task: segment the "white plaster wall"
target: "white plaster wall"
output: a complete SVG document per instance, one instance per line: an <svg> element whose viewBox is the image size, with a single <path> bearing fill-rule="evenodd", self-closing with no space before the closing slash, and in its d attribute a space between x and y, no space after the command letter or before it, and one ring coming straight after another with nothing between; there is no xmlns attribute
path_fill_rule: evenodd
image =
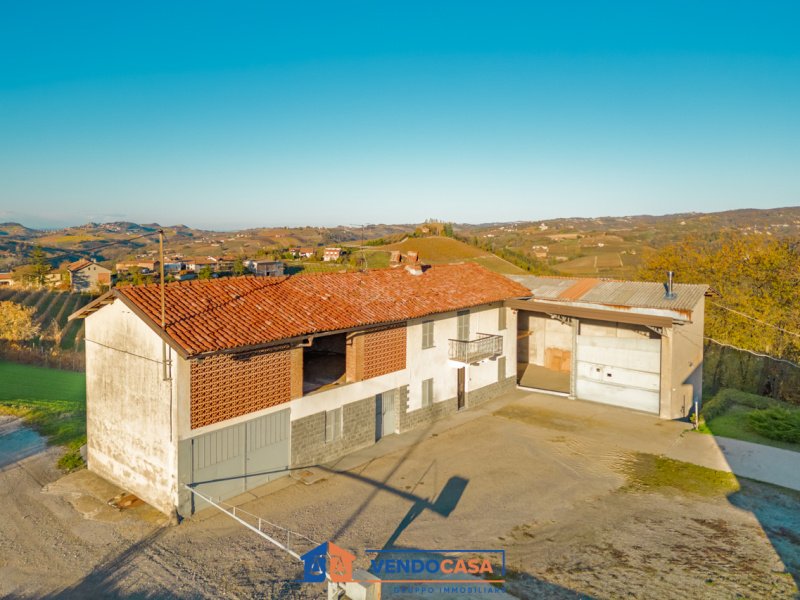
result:
<svg viewBox="0 0 800 600"><path fill-rule="evenodd" d="M283 407L290 406L292 421L326 410L334 409L348 403L358 401L395 388L408 384L408 368L381 376L358 382L351 383L316 393L311 394L279 406Z"/></svg>
<svg viewBox="0 0 800 600"><path fill-rule="evenodd" d="M692 322L673 326L671 389L671 418L679 418L687 415L694 402L702 402L702 373L703 351L704 315L705 298L702 298L692 311Z"/></svg>
<svg viewBox="0 0 800 600"><path fill-rule="evenodd" d="M633 307L626 307L625 311L631 313L671 318L677 320L687 320L686 312L673 309L661 308ZM607 311L610 313L619 311L613 307L606 305L580 302L574 302L569 305L576 307ZM563 302L540 299L539 301L558 306L563 306Z"/></svg>
<svg viewBox="0 0 800 600"><path fill-rule="evenodd" d="M448 340L457 338L457 312L451 312L431 317L409 321L407 340L407 368L409 372L409 411L422 407L422 381L430 378L434 379L434 402L446 400L455 397L457 393L457 370L464 365L450 361L448 357ZM499 305L470 309L470 338L474 339L478 333L495 334L503 334L503 356L506 356L506 377L514 376L516 372L516 312ZM496 360L488 360L478 366L466 365L466 391L472 390L494 383L498 380L498 369ZM422 350L422 323L430 319L434 320L434 347ZM498 330L500 309L507 312L506 327L503 331Z"/></svg>
<svg viewBox="0 0 800 600"><path fill-rule="evenodd" d="M174 426L178 409L172 394L174 382L162 381L162 343L158 335L128 309L119 299L86 318L87 444L89 469L134 494L167 514L172 510L177 499L177 437Z"/></svg>
<svg viewBox="0 0 800 600"><path fill-rule="evenodd" d="M549 316L538 313L529 313L523 316L527 323L527 330L530 334L527 340L528 355L526 360L531 364L544 366L546 362L545 357L546 349L551 348L572 351L573 342L571 326ZM523 348L527 345L523 343Z"/></svg>
<svg viewBox="0 0 800 600"><path fill-rule="evenodd" d="M628 338L636 338L649 337L642 334L649 332L644 326L640 326L614 322L605 322L586 320L581 320L580 327L580 334L588 336L603 337Z"/></svg>

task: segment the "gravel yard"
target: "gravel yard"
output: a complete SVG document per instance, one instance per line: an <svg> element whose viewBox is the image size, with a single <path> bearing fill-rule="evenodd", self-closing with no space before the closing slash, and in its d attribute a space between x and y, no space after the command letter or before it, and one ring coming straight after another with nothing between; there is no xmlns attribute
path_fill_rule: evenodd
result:
<svg viewBox="0 0 800 600"><path fill-rule="evenodd" d="M272 483L242 508L319 540L330 540L358 555L358 566L366 566L365 548L488 548L506 550L508 570L506 592L519 597L576 598L794 598L800 581L800 494L661 457L656 441L680 424L593 406L562 412L534 394L515 394L447 427L436 427L384 456L376 457L347 473L333 473L309 486L287 478ZM207 510L175 527L146 505L119 512L104 503L119 491L84 470L60 479L53 465L59 453L53 448L0 471L0 597L147 597L323 598L323 588L295 582L301 577L301 565L222 514ZM443 499L442 490L451 481L459 482L457 495Z"/></svg>

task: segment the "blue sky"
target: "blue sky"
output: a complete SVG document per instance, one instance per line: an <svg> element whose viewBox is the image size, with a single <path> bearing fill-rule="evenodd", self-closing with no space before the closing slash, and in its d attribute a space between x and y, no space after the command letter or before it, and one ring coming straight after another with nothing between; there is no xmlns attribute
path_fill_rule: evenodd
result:
<svg viewBox="0 0 800 600"><path fill-rule="evenodd" d="M220 229L261 226L416 222L432 216L460 223L770 207L800 205L800 3L730 2L302 2L160 3L19 2L0 3L0 218L40 227L122 219Z"/></svg>

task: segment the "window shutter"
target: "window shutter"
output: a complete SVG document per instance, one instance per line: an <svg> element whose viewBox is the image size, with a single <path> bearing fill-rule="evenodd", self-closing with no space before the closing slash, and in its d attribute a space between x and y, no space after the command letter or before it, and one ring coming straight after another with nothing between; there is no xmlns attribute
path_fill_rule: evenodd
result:
<svg viewBox="0 0 800 600"><path fill-rule="evenodd" d="M325 411L325 439L326 443L332 442L334 438L334 418L333 411Z"/></svg>

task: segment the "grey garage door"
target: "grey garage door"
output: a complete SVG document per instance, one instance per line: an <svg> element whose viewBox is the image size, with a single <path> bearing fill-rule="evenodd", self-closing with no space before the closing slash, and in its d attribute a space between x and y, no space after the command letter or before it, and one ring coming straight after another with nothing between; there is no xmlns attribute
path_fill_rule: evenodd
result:
<svg viewBox="0 0 800 600"><path fill-rule="evenodd" d="M191 482L196 489L205 495L222 500L229 498L288 473L290 413L288 409L195 437L191 439L192 471Z"/></svg>
<svg viewBox="0 0 800 600"><path fill-rule="evenodd" d="M580 399L590 400L625 407L652 413L659 413L660 375L660 350L661 344L659 339L620 338L600 336L579 335L577 341L576 395Z"/></svg>

